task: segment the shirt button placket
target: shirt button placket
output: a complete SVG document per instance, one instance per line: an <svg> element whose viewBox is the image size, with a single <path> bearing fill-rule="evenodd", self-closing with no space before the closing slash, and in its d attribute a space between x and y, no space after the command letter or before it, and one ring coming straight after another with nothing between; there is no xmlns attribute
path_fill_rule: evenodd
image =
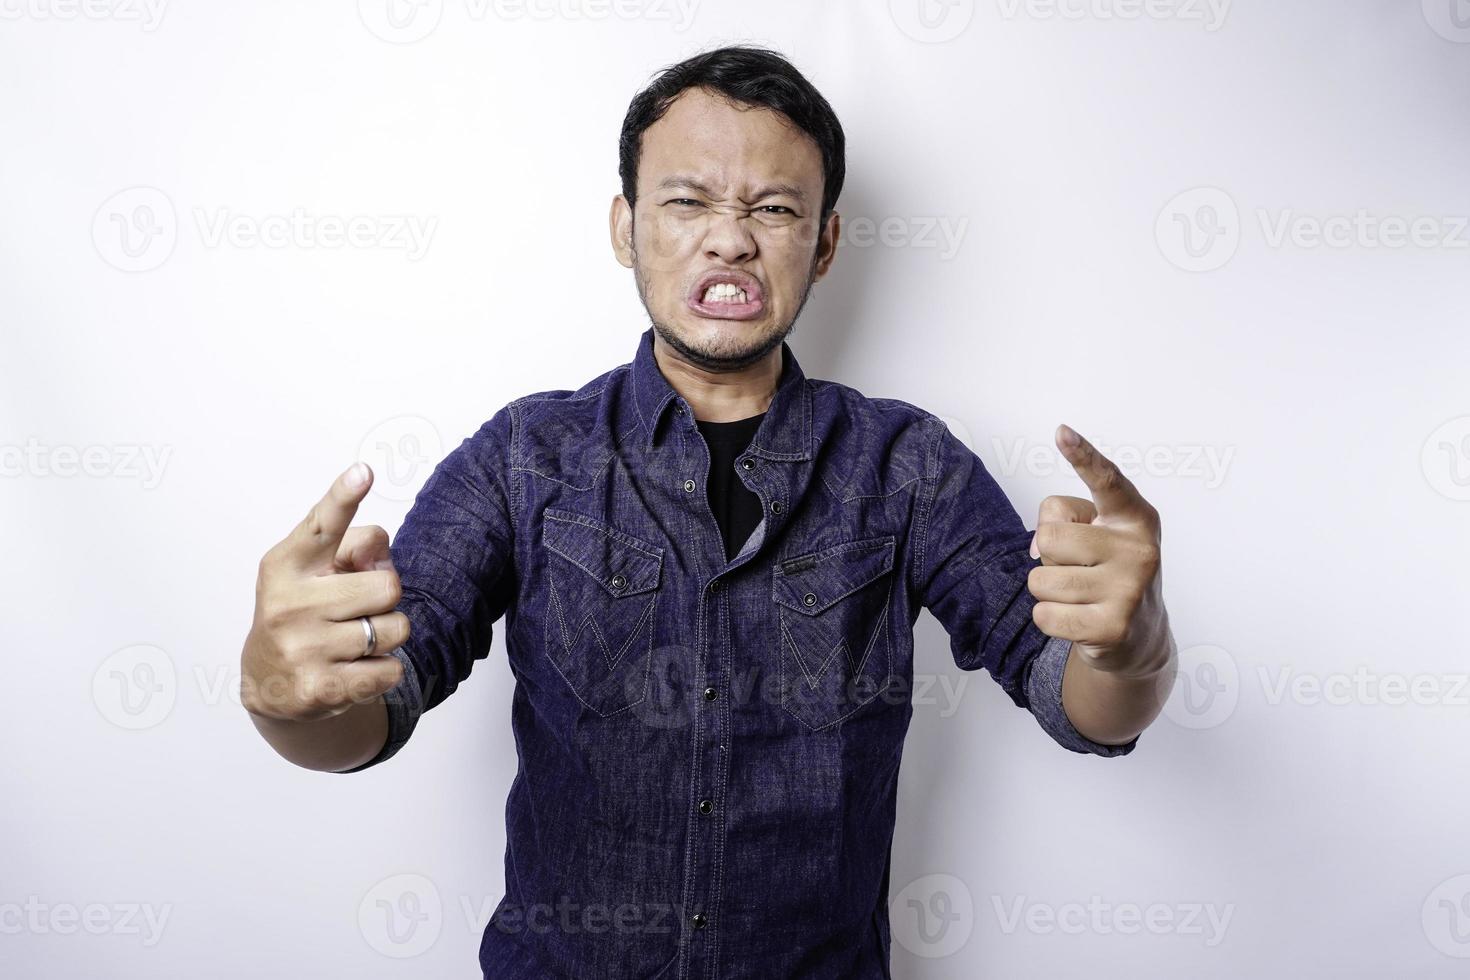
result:
<svg viewBox="0 0 1470 980"><path fill-rule="evenodd" d="M716 812L716 800L726 777L727 754L724 750L729 716L719 698L719 678L728 673L728 666L719 659L728 646L724 630L730 630L728 588L722 578L710 581L703 594L710 600L706 622L711 625L705 640L707 680L702 695L703 712L695 729L698 734L694 750L701 755L693 798L691 833L695 834L697 860L689 919L691 930L687 977L705 976L711 968L707 960L710 947L709 930L713 917L712 908L721 885L717 856L722 846L723 821Z"/></svg>

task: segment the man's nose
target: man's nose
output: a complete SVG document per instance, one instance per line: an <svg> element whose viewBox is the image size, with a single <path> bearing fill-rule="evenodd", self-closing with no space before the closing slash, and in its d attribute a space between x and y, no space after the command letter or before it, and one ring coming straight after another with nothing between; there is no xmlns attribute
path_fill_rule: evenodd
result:
<svg viewBox="0 0 1470 980"><path fill-rule="evenodd" d="M757 244L748 227L751 219L746 212L735 209L717 209L712 213L704 244L706 257L719 259L730 264L737 264L754 258L757 250Z"/></svg>

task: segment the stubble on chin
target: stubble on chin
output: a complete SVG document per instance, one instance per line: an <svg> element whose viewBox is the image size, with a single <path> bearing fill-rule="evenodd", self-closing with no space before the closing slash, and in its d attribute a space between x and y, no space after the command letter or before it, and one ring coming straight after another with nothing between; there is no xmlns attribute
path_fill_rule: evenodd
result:
<svg viewBox="0 0 1470 980"><path fill-rule="evenodd" d="M793 331L797 320L809 297L814 280L815 262L810 272L796 313L788 323L736 349L717 347L692 341L671 324L661 322L655 315L648 301L649 285L635 252L633 270L638 293L655 333L684 360L698 368L712 372L731 372L741 370L757 363L782 344Z"/></svg>
<svg viewBox="0 0 1470 980"><path fill-rule="evenodd" d="M650 321L655 331L682 359L703 370L714 372L731 372L743 369L762 360L784 340L790 329L770 333L735 349L690 341L669 325L660 322L650 314Z"/></svg>

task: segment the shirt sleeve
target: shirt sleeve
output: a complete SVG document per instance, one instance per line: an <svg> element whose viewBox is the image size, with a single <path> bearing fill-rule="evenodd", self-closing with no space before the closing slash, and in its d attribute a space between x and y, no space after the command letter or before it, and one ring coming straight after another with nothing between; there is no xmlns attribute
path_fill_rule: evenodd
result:
<svg viewBox="0 0 1470 980"><path fill-rule="evenodd" d="M375 758L342 773L357 772L388 760L407 742L422 713L444 701L470 673L474 662L488 656L495 622L506 612L516 592L513 557L514 525L510 458L515 410L508 404L440 462L416 497L389 549L402 584L402 597L396 608L408 617L411 637L391 654L404 663L403 678L383 696L388 710L388 738Z"/></svg>
<svg viewBox="0 0 1470 980"><path fill-rule="evenodd" d="M1036 601L1027 584L1030 571L1043 563L1029 555L1032 532L1025 525L979 457L936 418L930 423L937 428L926 470L928 484L916 556L919 599L948 632L954 661L961 670L986 669L1015 704L1028 709L1053 740L1071 751L1106 756L1127 755L1136 746L1137 738L1118 746L1098 743L1078 733L1065 712L1060 693L1070 641L1049 637L1031 619Z"/></svg>

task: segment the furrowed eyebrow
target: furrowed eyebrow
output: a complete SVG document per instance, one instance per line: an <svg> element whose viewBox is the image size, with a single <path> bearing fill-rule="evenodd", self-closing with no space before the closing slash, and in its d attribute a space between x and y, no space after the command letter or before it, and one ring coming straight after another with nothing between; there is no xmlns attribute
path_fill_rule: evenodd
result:
<svg viewBox="0 0 1470 980"><path fill-rule="evenodd" d="M697 191L711 197L716 196L712 189L693 177L674 175L664 179L657 185L656 190L670 189L683 187Z"/></svg>
<svg viewBox="0 0 1470 980"><path fill-rule="evenodd" d="M774 196L785 196L793 198L805 204L806 196L799 188L790 184L773 184L759 189L755 194L752 201Z"/></svg>
<svg viewBox="0 0 1470 980"><path fill-rule="evenodd" d="M773 196L789 196L804 204L807 196L794 185L786 183L778 183L765 186L757 190L751 200L741 199L745 204ZM713 190L696 178L682 175L674 175L664 179L657 185L656 190L661 190L681 187L691 189L710 197L718 196Z"/></svg>

